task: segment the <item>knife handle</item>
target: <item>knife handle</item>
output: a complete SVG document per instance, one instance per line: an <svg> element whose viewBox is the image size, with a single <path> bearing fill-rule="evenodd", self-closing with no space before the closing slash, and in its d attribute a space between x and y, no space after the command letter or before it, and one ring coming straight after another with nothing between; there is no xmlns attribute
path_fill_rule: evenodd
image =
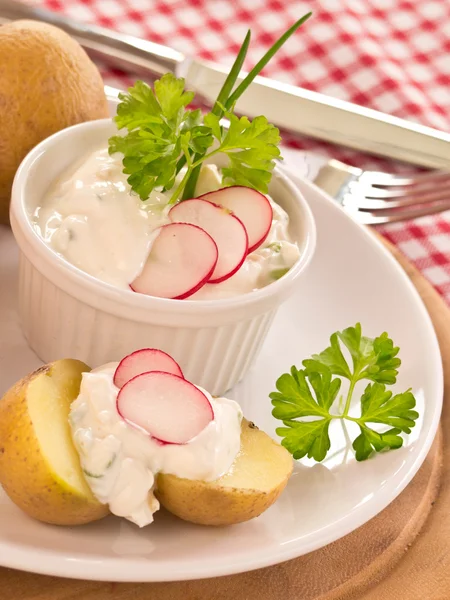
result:
<svg viewBox="0 0 450 600"><path fill-rule="evenodd" d="M450 133L441 131L371 109L305 89L258 76L236 103L236 111L251 118L264 114L269 121L286 130L365 152L435 169L450 170ZM213 103L227 75L227 69L214 63L192 61L185 76L188 86L201 91L207 103ZM241 73L237 81L241 81L245 74Z"/></svg>
<svg viewBox="0 0 450 600"><path fill-rule="evenodd" d="M23 4L14 0L0 0L0 24L20 19L27 19L43 21L59 27L79 42L88 52L91 56L111 62L116 66L123 66L136 72L151 73L156 76L160 76L169 71L174 72L179 64L185 60L183 54L172 49L152 42L116 32L100 27L78 23L61 15L39 8Z"/></svg>

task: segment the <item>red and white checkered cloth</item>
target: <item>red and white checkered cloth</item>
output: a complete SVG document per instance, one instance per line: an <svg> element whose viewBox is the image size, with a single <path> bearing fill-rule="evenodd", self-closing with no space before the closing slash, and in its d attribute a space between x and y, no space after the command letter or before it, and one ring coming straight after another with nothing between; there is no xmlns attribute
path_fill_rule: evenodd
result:
<svg viewBox="0 0 450 600"><path fill-rule="evenodd" d="M264 70L266 76L370 107L450 132L450 0L239 0L28 0L82 21L94 23L173 47L188 55L201 57L231 65L247 30L252 29L252 41L245 68L251 68L270 45L299 17L310 10L315 14L289 41ZM383 227L381 232L408 257L450 303L450 211L440 215ZM392 171L401 168L392 162L374 159L360 154L288 134L284 140L295 148L319 152L358 166ZM104 82L122 88L128 81L122 72L103 69Z"/></svg>

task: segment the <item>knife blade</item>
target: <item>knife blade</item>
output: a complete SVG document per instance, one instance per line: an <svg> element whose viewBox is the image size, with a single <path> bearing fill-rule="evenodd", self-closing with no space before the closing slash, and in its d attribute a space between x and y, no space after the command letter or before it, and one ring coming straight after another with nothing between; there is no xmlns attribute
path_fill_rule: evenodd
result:
<svg viewBox="0 0 450 600"><path fill-rule="evenodd" d="M370 153L395 159L426 167L450 170L450 134L322 94L258 76L237 103L236 112L252 117L262 114L279 127L314 138ZM50 23L64 30L78 41L93 57L102 59L140 74L159 76L168 71L186 78L187 87L194 90L209 104L213 103L227 75L226 67L210 62L187 58L181 53L165 46L97 26L82 24L58 14L12 0L0 0L0 23L21 19L33 19ZM242 72L239 81L246 76Z"/></svg>

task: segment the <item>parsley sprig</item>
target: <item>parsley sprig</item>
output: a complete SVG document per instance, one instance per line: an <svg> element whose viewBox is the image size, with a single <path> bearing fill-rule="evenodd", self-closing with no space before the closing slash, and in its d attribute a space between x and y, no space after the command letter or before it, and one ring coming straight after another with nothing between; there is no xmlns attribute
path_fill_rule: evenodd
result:
<svg viewBox="0 0 450 600"><path fill-rule="evenodd" d="M168 72L155 82L153 89L142 81L138 81L127 92L119 95L120 100L115 121L119 130L125 130L124 134L111 137L109 141L109 154L123 153L123 170L132 189L143 200L147 200L153 189L172 190L183 166L186 171L171 194L170 204L194 196L201 165L208 159L218 154L226 154L229 165L222 170L224 185L244 185L267 193L276 158L280 158L279 144L281 140L278 129L263 116L259 116L251 121L245 116L237 117L234 113L235 104L242 94L284 43L312 14L308 13L300 19L275 43L241 82L235 86L246 56L250 41L250 30L246 35L245 40L210 112L203 116L200 110L193 110L188 108L194 97L193 93L185 90L185 81ZM228 119L229 126L224 128L221 118Z"/></svg>
<svg viewBox="0 0 450 600"><path fill-rule="evenodd" d="M360 433L352 443L357 461L367 460L374 452L402 447L403 442L402 433L410 433L419 415L415 410L416 401L410 389L394 395L386 386L395 384L401 362L398 356L399 349L385 332L374 339L363 336L359 322L355 327L350 327L331 336L330 345L322 352L302 362L303 369L292 367L290 373L283 374L276 382L277 391L270 394L274 408L272 413L274 417L282 421L284 426L277 429L277 434L282 437L282 445L288 449L296 460L306 456L320 462L326 457L331 445L329 429L332 420L341 419L357 423ZM360 400L360 416L354 418L349 413L356 384L363 379L369 381ZM331 412L339 395L343 378L350 382L345 399L340 399L340 413ZM348 350L351 358L351 365L346 359L342 351L342 346ZM389 428L383 431L373 428L371 424L381 425Z"/></svg>

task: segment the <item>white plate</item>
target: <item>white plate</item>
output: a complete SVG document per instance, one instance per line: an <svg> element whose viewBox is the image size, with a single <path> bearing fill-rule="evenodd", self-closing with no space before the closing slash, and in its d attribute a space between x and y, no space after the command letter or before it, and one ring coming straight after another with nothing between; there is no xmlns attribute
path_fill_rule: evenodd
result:
<svg viewBox="0 0 450 600"><path fill-rule="evenodd" d="M162 513L157 514L156 523L143 530L113 517L98 523L78 528L64 528L44 525L27 517L0 492L0 565L59 576L114 581L162 581L201 578L236 573L270 565L313 551L347 534L379 513L402 491L420 467L435 436L442 405L443 381L440 353L431 321L416 291L398 264L370 233L355 223L323 193L306 181L297 181L315 214L318 236L317 252L302 289L280 310L261 354L252 371L231 395L242 404L247 416L272 435L276 426L268 396L278 376L313 353L325 348L330 333L361 321L365 334L373 337L386 329L400 347L403 364L396 389L401 390L411 387L417 398L421 418L403 448L358 465L348 448L340 424L332 428L332 450L328 459L318 466L306 461L297 465L285 491L277 503L261 517L248 523L228 528L207 528L188 524ZM40 363L28 348L21 334L16 312L16 293L17 251L10 231L3 226L0 231L0 392Z"/></svg>

